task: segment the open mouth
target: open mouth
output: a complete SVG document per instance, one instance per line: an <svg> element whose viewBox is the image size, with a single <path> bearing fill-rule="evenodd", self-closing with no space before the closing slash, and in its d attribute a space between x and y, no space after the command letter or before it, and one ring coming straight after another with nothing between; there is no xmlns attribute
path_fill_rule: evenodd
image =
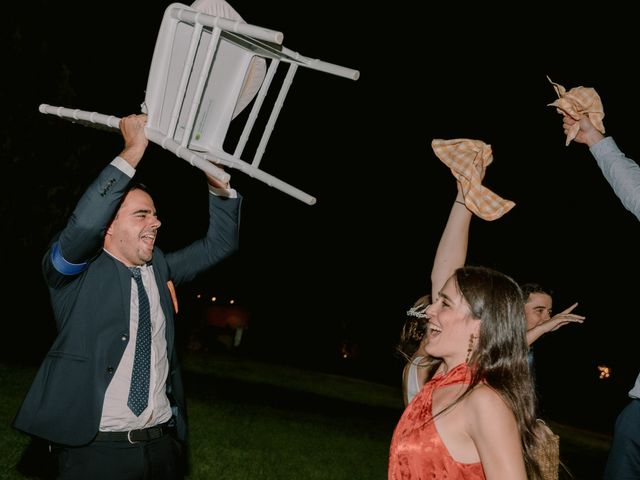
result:
<svg viewBox="0 0 640 480"><path fill-rule="evenodd" d="M435 337L439 335L442 331L442 329L438 326L431 322L428 322L427 326L428 330L428 336L431 337Z"/></svg>
<svg viewBox="0 0 640 480"><path fill-rule="evenodd" d="M145 243L150 246L153 246L156 236L154 233L143 233L145 234L141 235L141 240Z"/></svg>

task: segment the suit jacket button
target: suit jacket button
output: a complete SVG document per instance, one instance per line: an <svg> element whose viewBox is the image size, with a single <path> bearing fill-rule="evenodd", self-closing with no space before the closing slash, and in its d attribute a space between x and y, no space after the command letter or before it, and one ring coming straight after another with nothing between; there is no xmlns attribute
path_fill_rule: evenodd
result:
<svg viewBox="0 0 640 480"><path fill-rule="evenodd" d="M121 338L122 341L125 342L128 340L128 336L127 334L123 334Z"/></svg>
<svg viewBox="0 0 640 480"><path fill-rule="evenodd" d="M108 366L106 370L108 374L113 374L114 370L115 369L111 366Z"/></svg>

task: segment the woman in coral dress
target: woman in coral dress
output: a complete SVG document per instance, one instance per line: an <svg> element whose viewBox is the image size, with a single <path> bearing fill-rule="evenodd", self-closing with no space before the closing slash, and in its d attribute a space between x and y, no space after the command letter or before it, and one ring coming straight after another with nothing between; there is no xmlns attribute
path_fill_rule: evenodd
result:
<svg viewBox="0 0 640 480"><path fill-rule="evenodd" d="M535 417L535 398L527 361L526 329L522 294L517 284L508 276L484 267L464 267L456 270L426 312L429 318L428 340L425 345L429 371L429 380L403 413L394 431L390 450L388 479L393 480L459 479L478 480L534 480L542 478L541 468L533 453L543 438Z"/></svg>

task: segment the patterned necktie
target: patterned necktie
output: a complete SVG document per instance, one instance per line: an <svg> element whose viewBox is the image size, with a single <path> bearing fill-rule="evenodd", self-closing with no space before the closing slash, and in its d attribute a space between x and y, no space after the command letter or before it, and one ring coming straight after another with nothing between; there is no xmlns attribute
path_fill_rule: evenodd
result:
<svg viewBox="0 0 640 480"><path fill-rule="evenodd" d="M151 332L150 309L148 298L141 277L141 272L139 268L131 268L132 275L137 284L139 313L138 320L137 338L135 348L135 355L132 373L130 390L127 404L133 413L138 416L147 408L149 392L150 364L151 342Z"/></svg>

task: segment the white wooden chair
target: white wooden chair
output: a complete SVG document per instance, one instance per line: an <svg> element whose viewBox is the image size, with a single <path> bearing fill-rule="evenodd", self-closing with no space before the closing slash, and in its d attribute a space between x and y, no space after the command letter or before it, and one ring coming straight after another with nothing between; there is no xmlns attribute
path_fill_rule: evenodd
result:
<svg viewBox="0 0 640 480"><path fill-rule="evenodd" d="M211 175L226 182L231 176L215 164L239 170L310 205L317 201L314 197L262 170L260 163L273 129L298 67L304 67L355 80L359 78L359 71L306 57L283 47L283 33L245 23L237 13L223 0L198 0L191 7L178 3L171 4L165 11L153 54L142 111L148 115L145 133L150 140ZM276 72L281 63L288 65L253 157L250 161L243 159L243 152L252 133L269 88L276 85ZM98 113L41 104L39 111L89 125L118 128L119 118ZM225 141L233 120L244 123L233 151L225 151ZM239 115L245 107L252 105L248 115Z"/></svg>

